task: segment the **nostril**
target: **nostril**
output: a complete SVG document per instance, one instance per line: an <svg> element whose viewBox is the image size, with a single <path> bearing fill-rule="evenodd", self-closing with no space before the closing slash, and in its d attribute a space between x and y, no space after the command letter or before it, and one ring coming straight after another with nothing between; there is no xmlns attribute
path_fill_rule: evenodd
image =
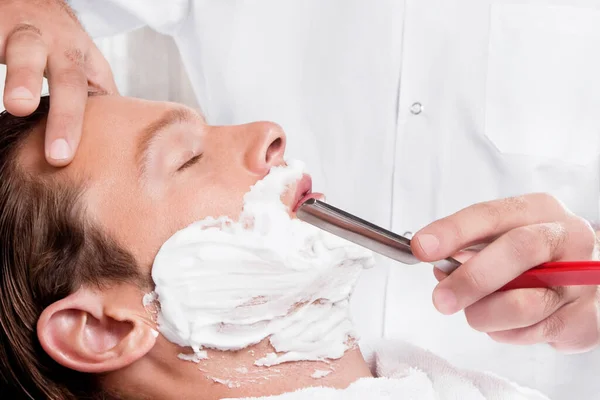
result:
<svg viewBox="0 0 600 400"><path fill-rule="evenodd" d="M283 140L279 137L273 141L269 146L266 153L266 161L267 163L271 163L274 157L276 157L280 151L283 145Z"/></svg>

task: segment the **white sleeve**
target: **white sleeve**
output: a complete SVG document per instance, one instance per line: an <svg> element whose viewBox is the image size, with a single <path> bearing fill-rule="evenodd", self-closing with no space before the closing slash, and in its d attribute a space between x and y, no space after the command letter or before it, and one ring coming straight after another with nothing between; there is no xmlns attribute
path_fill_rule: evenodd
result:
<svg viewBox="0 0 600 400"><path fill-rule="evenodd" d="M190 6L190 0L67 0L74 10L85 29L95 39L110 36L145 26L148 26L159 32L166 34L172 34L177 28L182 20L189 14Z"/></svg>

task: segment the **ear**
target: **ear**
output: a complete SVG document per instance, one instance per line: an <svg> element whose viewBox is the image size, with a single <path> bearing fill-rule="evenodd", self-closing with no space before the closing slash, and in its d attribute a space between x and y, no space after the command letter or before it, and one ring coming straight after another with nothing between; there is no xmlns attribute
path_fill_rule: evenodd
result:
<svg viewBox="0 0 600 400"><path fill-rule="evenodd" d="M144 312L140 312L141 302L121 293L117 296L111 291L95 291L82 287L76 292L52 304L43 311L38 321L37 328L38 339L46 353L58 363L72 370L89 373L99 373L113 371L128 366L148 353L154 345L158 334L149 318L144 318Z"/></svg>

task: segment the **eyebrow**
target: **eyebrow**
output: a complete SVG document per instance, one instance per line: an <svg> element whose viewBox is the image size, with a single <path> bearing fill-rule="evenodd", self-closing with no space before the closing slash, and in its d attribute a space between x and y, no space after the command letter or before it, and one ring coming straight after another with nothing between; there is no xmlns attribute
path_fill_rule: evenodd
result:
<svg viewBox="0 0 600 400"><path fill-rule="evenodd" d="M193 111L188 108L180 107L171 109L165 112L157 119L153 121L143 128L137 144L136 161L141 175L145 174L145 167L148 153L153 143L158 136L160 132L173 125L180 123L190 122L197 119L198 117Z"/></svg>

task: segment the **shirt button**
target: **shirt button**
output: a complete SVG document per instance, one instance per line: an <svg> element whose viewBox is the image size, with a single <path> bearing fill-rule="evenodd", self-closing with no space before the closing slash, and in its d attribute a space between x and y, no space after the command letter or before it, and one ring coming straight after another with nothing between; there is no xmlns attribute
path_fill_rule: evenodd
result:
<svg viewBox="0 0 600 400"><path fill-rule="evenodd" d="M403 236L409 239L411 239L413 235L413 233L409 231L405 231L407 232L404 232Z"/></svg>
<svg viewBox="0 0 600 400"><path fill-rule="evenodd" d="M415 102L415 103L411 105L410 110L412 114L416 115L420 114L423 110L423 107L421 103L417 102Z"/></svg>

